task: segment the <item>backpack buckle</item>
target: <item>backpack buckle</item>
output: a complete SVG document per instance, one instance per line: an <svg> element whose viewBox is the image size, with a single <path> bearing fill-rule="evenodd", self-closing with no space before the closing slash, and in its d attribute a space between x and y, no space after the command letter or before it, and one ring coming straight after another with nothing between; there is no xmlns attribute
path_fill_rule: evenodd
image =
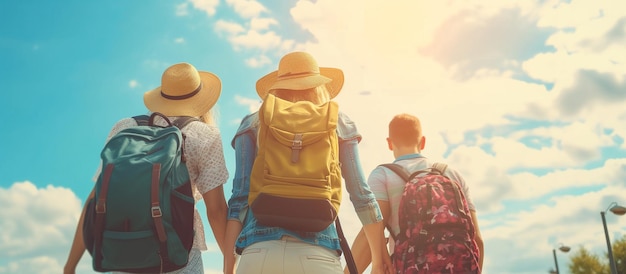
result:
<svg viewBox="0 0 626 274"><path fill-rule="evenodd" d="M103 201L99 199L96 204L95 209L96 213L101 214L107 213L106 212L106 205Z"/></svg>
<svg viewBox="0 0 626 274"><path fill-rule="evenodd" d="M302 148L303 144L302 140L303 134L295 134L293 139L291 148L292 150L292 155L291 159L292 163L297 163L299 160L299 153Z"/></svg>
<svg viewBox="0 0 626 274"><path fill-rule="evenodd" d="M153 206L151 209L151 213L153 218L160 217L162 216L162 212L160 206Z"/></svg>
<svg viewBox="0 0 626 274"><path fill-rule="evenodd" d="M302 149L302 144L303 144L302 140L300 140L294 139L292 142L292 147L290 147L294 150L298 150Z"/></svg>

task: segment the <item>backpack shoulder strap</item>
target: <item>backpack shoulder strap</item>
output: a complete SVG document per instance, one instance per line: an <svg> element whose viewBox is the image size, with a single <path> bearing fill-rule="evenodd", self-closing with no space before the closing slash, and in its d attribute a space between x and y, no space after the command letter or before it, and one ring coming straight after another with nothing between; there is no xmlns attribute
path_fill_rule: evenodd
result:
<svg viewBox="0 0 626 274"><path fill-rule="evenodd" d="M145 126L149 124L149 116L145 115L140 115L132 117L136 122L139 126Z"/></svg>
<svg viewBox="0 0 626 274"><path fill-rule="evenodd" d="M387 164L383 164L379 165L385 167L389 169L395 173L399 176L406 182L409 180L411 174L402 166L397 164L391 163Z"/></svg>
<svg viewBox="0 0 626 274"><path fill-rule="evenodd" d="M198 118L189 116L184 116L179 118L177 118L174 122L173 120L173 125L177 127L182 130L182 129L190 123L196 121L200 121Z"/></svg>
<svg viewBox="0 0 626 274"><path fill-rule="evenodd" d="M172 122L172 124L182 130L182 129L190 123L194 121L200 121L198 118L189 116L184 116L179 118ZM146 115L140 115L132 117L136 122L139 126L145 126L149 125L150 116Z"/></svg>
<svg viewBox="0 0 626 274"><path fill-rule="evenodd" d="M443 163L434 163L432 167L433 169L437 171L443 176L447 168L447 164Z"/></svg>
<svg viewBox="0 0 626 274"><path fill-rule="evenodd" d="M344 256L344 258L350 274L358 274L358 272L354 258L350 249L350 246L344 235L339 219L339 217L338 216L335 220L335 224L338 236L340 240L340 246Z"/></svg>
<svg viewBox="0 0 626 274"><path fill-rule="evenodd" d="M397 164L391 163L387 163L389 164L382 164L378 166L380 166L388 168L404 180L405 183L409 181L411 176L411 175L408 170L407 170L402 166ZM396 234L395 236L388 222L386 225L385 225L391 237L394 241L398 238Z"/></svg>

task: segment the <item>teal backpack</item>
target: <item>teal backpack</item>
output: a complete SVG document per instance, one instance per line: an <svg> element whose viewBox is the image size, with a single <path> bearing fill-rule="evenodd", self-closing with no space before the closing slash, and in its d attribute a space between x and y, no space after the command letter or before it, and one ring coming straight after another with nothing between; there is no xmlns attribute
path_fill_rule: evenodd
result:
<svg viewBox="0 0 626 274"><path fill-rule="evenodd" d="M95 197L88 201L83 228L85 247L92 256L94 270L100 272L119 271L139 273L159 273L172 271L183 268L187 264L189 252L193 243L194 200L190 180L183 153L184 136L180 130L189 123L198 119L191 117L182 117L173 122L160 113L154 113L150 116L133 116L139 126L122 130L108 141L101 153L102 171L95 184ZM161 127L154 124L154 120L158 115L166 120L169 126Z"/></svg>

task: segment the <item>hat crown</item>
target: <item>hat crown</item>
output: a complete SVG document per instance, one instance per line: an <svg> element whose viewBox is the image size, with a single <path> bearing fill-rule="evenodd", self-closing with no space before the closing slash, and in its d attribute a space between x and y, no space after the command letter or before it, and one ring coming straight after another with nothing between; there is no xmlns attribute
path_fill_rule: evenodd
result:
<svg viewBox="0 0 626 274"><path fill-rule="evenodd" d="M286 55L280 60L278 69L277 73L278 78L303 77L311 75L320 74L320 70L318 65L316 61L310 54L303 52L293 52Z"/></svg>
<svg viewBox="0 0 626 274"><path fill-rule="evenodd" d="M201 83L201 78L196 68L192 65L188 63L179 63L172 66L165 70L162 76L161 83L161 93L171 96L183 96L191 93L198 89Z"/></svg>
<svg viewBox="0 0 626 274"><path fill-rule="evenodd" d="M300 91L319 87L324 85L329 93L331 99L335 97L340 91L343 85L344 79L343 73L339 68L319 67L317 61L309 54L305 52L293 52L287 54L281 58L277 70L269 73L258 80L256 84L257 93L260 98L264 99L270 91L278 89Z"/></svg>

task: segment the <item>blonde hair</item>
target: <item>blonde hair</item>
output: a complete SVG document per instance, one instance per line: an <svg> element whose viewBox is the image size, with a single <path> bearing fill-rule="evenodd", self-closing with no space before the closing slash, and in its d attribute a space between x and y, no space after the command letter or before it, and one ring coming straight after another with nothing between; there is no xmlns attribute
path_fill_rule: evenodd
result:
<svg viewBox="0 0 626 274"><path fill-rule="evenodd" d="M219 110L218 112L217 107L215 104L209 111L203 115L202 115L198 118L203 122L209 125L218 127L217 126L217 118L219 115Z"/></svg>
<svg viewBox="0 0 626 274"><path fill-rule="evenodd" d="M314 103L312 104L321 105L331 100L330 95L325 85L322 85L317 87L303 90L298 90L280 89L270 90L267 94L272 94L279 98L292 102L304 101L308 101ZM257 119L252 123L257 127L260 123L257 115L256 117ZM265 98L262 99L265 100Z"/></svg>
<svg viewBox="0 0 626 274"><path fill-rule="evenodd" d="M269 93L272 94L281 99L293 102L304 101L308 101L313 103L317 105L320 105L330 101L330 96L325 84L317 87L303 90L299 90L281 89L270 90Z"/></svg>

